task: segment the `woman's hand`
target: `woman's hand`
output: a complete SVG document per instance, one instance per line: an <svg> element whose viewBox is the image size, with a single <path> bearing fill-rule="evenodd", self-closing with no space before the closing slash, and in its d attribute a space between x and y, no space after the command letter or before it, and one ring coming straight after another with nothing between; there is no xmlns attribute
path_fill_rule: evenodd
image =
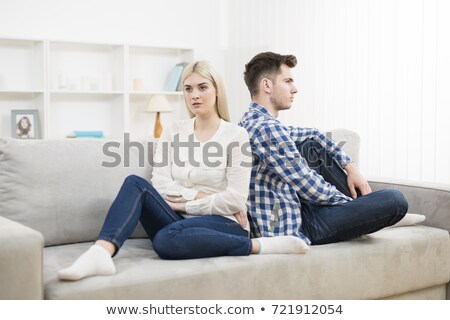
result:
<svg viewBox="0 0 450 320"><path fill-rule="evenodd" d="M185 213L186 211L186 207L185 209L186 203L187 202L174 202L167 200L165 200L168 205L170 206L172 210L176 212L180 212Z"/></svg>
<svg viewBox="0 0 450 320"><path fill-rule="evenodd" d="M240 226L244 229L245 229L248 223L248 220L247 213L241 210L236 213L233 214Z"/></svg>
<svg viewBox="0 0 450 320"><path fill-rule="evenodd" d="M195 200L201 199L206 197L210 195L204 192L199 191L195 197Z"/></svg>
<svg viewBox="0 0 450 320"><path fill-rule="evenodd" d="M163 198L166 202L171 208L173 210L177 212L180 212L185 213L186 211L186 203L189 201L180 196L176 196L162 195ZM204 198L211 195L203 192L198 192L196 196L195 195L195 200Z"/></svg>
<svg viewBox="0 0 450 320"><path fill-rule="evenodd" d="M176 196L162 195L163 199L166 199L164 200L177 203L182 202L186 202L188 201L181 196Z"/></svg>

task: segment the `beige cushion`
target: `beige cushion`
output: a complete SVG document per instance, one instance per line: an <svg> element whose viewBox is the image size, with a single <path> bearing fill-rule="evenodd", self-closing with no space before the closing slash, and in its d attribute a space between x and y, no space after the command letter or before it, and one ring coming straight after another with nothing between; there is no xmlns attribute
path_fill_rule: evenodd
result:
<svg viewBox="0 0 450 320"><path fill-rule="evenodd" d="M94 240L100 229L107 211L127 175L134 174L150 179L151 168L144 160L145 167L139 167L139 150L135 147L130 149L130 167L125 167L123 162L116 168L107 168L101 165L103 161L112 162L112 157L103 155L103 147L107 140L32 140L0 139L0 211L1 215L32 228L42 233L45 239L45 245L52 245ZM118 149L111 148L110 151L118 151L123 159L123 147ZM138 231L141 236L145 235L142 229Z"/></svg>
<svg viewBox="0 0 450 320"><path fill-rule="evenodd" d="M42 285L43 281L42 267L43 251L43 238L41 234L23 225L0 216L0 300L9 299L42 299L43 293L43 289Z"/></svg>
<svg viewBox="0 0 450 320"><path fill-rule="evenodd" d="M450 243L448 231L422 226L413 226L382 230L364 239L327 245L313 246L306 255L259 255L175 261L160 260L151 248L150 241L145 239L132 239L127 241L115 259L117 274L110 276L102 276L87 278L77 282L65 282L57 280L57 270L67 266L91 244L80 244L46 248L44 252L44 275L45 297L49 299L325 299L371 299L403 294L407 292L440 285L449 281L450 255Z"/></svg>
<svg viewBox="0 0 450 320"><path fill-rule="evenodd" d="M0 138L0 211L1 215L35 229L44 235L46 246L95 240L109 208L126 176L135 174L150 180L151 170L147 157L148 150L153 151L157 148L148 149L150 142L139 142L143 147L141 151L135 146L125 149L123 141L119 141L121 148L111 148L108 150L116 152L124 159L124 149L130 152L130 167L124 167L124 161L117 167L109 168L101 165L103 161L112 162L112 156L104 154L104 144L112 142L101 139L23 140ZM339 141L347 141L344 148L352 158L357 159L359 140L357 133L344 129L333 130L333 139ZM145 233L140 226L134 236L145 236ZM139 162L140 158L144 159L142 168Z"/></svg>
<svg viewBox="0 0 450 320"><path fill-rule="evenodd" d="M355 132L344 128L337 128L339 129L330 130L331 134L330 138L340 145L345 152L351 157L351 159L357 163L359 163L359 157L360 139L359 135Z"/></svg>

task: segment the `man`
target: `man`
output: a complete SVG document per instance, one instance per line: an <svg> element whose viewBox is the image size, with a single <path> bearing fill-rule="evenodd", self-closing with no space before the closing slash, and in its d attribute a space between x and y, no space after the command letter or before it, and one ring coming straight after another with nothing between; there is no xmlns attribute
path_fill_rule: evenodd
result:
<svg viewBox="0 0 450 320"><path fill-rule="evenodd" d="M239 124L248 131L254 160L251 178L248 205L253 236L296 235L309 244L322 244L348 240L370 233L395 224L405 216L408 205L402 193L393 189L388 189L372 192L369 185L350 158L337 144L316 129L291 127L285 126L276 119L280 111L289 109L297 92L291 71L297 64L296 56L266 52L256 55L245 67L244 78L251 95L252 102L249 109L243 116Z"/></svg>

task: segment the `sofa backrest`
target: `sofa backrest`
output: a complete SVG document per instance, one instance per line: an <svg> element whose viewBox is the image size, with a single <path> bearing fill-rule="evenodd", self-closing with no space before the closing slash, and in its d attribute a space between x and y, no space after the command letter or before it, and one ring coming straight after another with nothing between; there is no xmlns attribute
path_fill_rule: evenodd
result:
<svg viewBox="0 0 450 320"><path fill-rule="evenodd" d="M148 162L148 153L152 154L156 148L152 141L133 142L134 146L122 141L112 141L91 139L63 140L21 140L0 138L0 215L28 226L44 234L45 246L90 241L94 241L102 225L107 212L125 178L132 173L150 180L152 169ZM358 163L359 137L355 132L345 129L332 130L332 139L339 143L345 142L342 148ZM121 160L119 165L112 168L102 166L102 162L112 163L120 156ZM133 236L147 236L140 225ZM112 143L120 145L120 147L108 146Z"/></svg>
<svg viewBox="0 0 450 320"><path fill-rule="evenodd" d="M360 139L359 135L355 132L351 130L343 128L340 128L329 131L330 133L329 137L341 146L344 151L349 155L354 162L359 163L359 157ZM328 132L327 135L328 137Z"/></svg>
<svg viewBox="0 0 450 320"><path fill-rule="evenodd" d="M151 167L147 162L148 142L140 142L144 153L136 146L127 149L122 141L114 141L116 147L108 145L111 141L90 139L64 140L32 140L0 139L0 215L28 226L44 234L45 246L95 240L109 208L125 178L132 173L147 179L151 179ZM109 163L118 162L119 155L122 161L116 166L111 168L103 166L102 162ZM125 156L129 150L129 166L125 167ZM136 231L135 236L146 236L142 229ZM139 160L144 160L144 166L140 166ZM103 152L107 146L107 153Z"/></svg>

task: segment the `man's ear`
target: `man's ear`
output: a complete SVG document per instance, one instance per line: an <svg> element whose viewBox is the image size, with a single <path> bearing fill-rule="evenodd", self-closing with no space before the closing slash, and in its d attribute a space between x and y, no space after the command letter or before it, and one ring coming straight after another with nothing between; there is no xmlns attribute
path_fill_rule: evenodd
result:
<svg viewBox="0 0 450 320"><path fill-rule="evenodd" d="M261 91L266 92L264 93L270 94L272 90L272 84L271 80L267 78L263 78L260 83L260 87Z"/></svg>

